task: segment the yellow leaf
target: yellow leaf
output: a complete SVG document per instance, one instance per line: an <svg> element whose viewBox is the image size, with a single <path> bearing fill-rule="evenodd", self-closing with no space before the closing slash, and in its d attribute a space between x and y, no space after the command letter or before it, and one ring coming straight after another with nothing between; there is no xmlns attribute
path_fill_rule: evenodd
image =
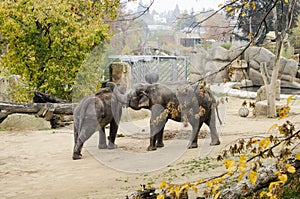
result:
<svg viewBox="0 0 300 199"><path fill-rule="evenodd" d="M242 172L239 176L238 178L238 182L240 182L245 174L245 172Z"/></svg>
<svg viewBox="0 0 300 199"><path fill-rule="evenodd" d="M161 194L157 196L157 199L165 199L165 196Z"/></svg>
<svg viewBox="0 0 300 199"><path fill-rule="evenodd" d="M288 3L288 0L285 0L285 3Z"/></svg>
<svg viewBox="0 0 300 199"><path fill-rule="evenodd" d="M259 195L260 198L264 197L267 193L268 192L262 191Z"/></svg>
<svg viewBox="0 0 300 199"><path fill-rule="evenodd" d="M278 179L281 181L279 182L285 183L286 182L288 178L286 174L281 174L283 175L278 176Z"/></svg>
<svg viewBox="0 0 300 199"><path fill-rule="evenodd" d="M279 181L275 181L277 182L271 182L269 186L269 191L272 191L275 185L277 185L281 182Z"/></svg>
<svg viewBox="0 0 300 199"><path fill-rule="evenodd" d="M195 184L196 185L198 185L202 183L203 182L205 181L202 179L198 180Z"/></svg>
<svg viewBox="0 0 300 199"><path fill-rule="evenodd" d="M246 12L245 14L244 10L241 14L242 17L246 16Z"/></svg>
<svg viewBox="0 0 300 199"><path fill-rule="evenodd" d="M218 199L221 193L220 190L214 197L214 199Z"/></svg>
<svg viewBox="0 0 300 199"><path fill-rule="evenodd" d="M259 147L263 149L267 148L270 144L271 143L269 138L266 138L262 140L259 142Z"/></svg>
<svg viewBox="0 0 300 199"><path fill-rule="evenodd" d="M251 3L251 5L253 10L257 9L256 8L256 4L253 0Z"/></svg>
<svg viewBox="0 0 300 199"><path fill-rule="evenodd" d="M216 187L215 185L214 189L213 187L211 193L214 194L219 188L218 184Z"/></svg>
<svg viewBox="0 0 300 199"><path fill-rule="evenodd" d="M235 161L231 160L227 159L229 160L224 160L224 164L226 168L227 169L231 168L233 165L234 162Z"/></svg>
<svg viewBox="0 0 300 199"><path fill-rule="evenodd" d="M300 160L300 154L296 154L295 157L297 160Z"/></svg>
<svg viewBox="0 0 300 199"><path fill-rule="evenodd" d="M148 184L144 187L147 189L153 188L154 187L150 184Z"/></svg>
<svg viewBox="0 0 300 199"><path fill-rule="evenodd" d="M245 7L250 7L250 4L249 3L245 3Z"/></svg>
<svg viewBox="0 0 300 199"><path fill-rule="evenodd" d="M252 32L251 31L248 35L248 38L251 38L254 33Z"/></svg>
<svg viewBox="0 0 300 199"><path fill-rule="evenodd" d="M290 102L294 96L295 95L290 95L287 99L287 104L288 106Z"/></svg>
<svg viewBox="0 0 300 199"><path fill-rule="evenodd" d="M221 2L218 6L218 7L222 7L223 5Z"/></svg>
<svg viewBox="0 0 300 199"><path fill-rule="evenodd" d="M287 171L290 173L295 173L296 171L295 167L290 164L286 164Z"/></svg>
<svg viewBox="0 0 300 199"><path fill-rule="evenodd" d="M207 181L206 183L208 188L212 188L212 184L213 185L211 181Z"/></svg>
<svg viewBox="0 0 300 199"><path fill-rule="evenodd" d="M278 124L274 124L269 128L268 133L275 128L278 127Z"/></svg>
<svg viewBox="0 0 300 199"><path fill-rule="evenodd" d="M191 186L195 193L198 193L198 188L194 185Z"/></svg>
<svg viewBox="0 0 300 199"><path fill-rule="evenodd" d="M252 184L255 185L257 180L258 174L258 173L252 170L251 170L249 174L249 179Z"/></svg>
<svg viewBox="0 0 300 199"><path fill-rule="evenodd" d="M167 181L163 181L163 183L162 181L159 188L162 189L167 187L168 186L166 182Z"/></svg>
<svg viewBox="0 0 300 199"><path fill-rule="evenodd" d="M231 11L232 9L232 7L230 6L226 6L226 8L225 8L227 12Z"/></svg>

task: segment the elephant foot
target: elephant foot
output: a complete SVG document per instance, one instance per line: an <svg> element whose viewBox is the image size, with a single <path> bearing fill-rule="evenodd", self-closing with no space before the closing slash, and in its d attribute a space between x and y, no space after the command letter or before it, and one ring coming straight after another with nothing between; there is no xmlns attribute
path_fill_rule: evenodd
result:
<svg viewBox="0 0 300 199"><path fill-rule="evenodd" d="M148 146L147 151L153 151L158 149L154 146Z"/></svg>
<svg viewBox="0 0 300 199"><path fill-rule="evenodd" d="M190 144L188 148L190 149L195 148L199 147L198 146L198 144L197 143L193 143L191 144Z"/></svg>
<svg viewBox="0 0 300 199"><path fill-rule="evenodd" d="M106 144L99 144L98 147L98 149L107 149L108 148Z"/></svg>
<svg viewBox="0 0 300 199"><path fill-rule="evenodd" d="M157 142L156 147L162 148L160 147L164 147L164 143L158 143Z"/></svg>
<svg viewBox="0 0 300 199"><path fill-rule="evenodd" d="M117 147L117 145L113 143L109 143L107 147L109 149L116 149Z"/></svg>
<svg viewBox="0 0 300 199"><path fill-rule="evenodd" d="M73 153L73 157L72 158L73 160L77 160L82 158L82 155L79 153Z"/></svg>
<svg viewBox="0 0 300 199"><path fill-rule="evenodd" d="M219 140L216 142L212 142L211 141L210 146L220 145L220 141Z"/></svg>

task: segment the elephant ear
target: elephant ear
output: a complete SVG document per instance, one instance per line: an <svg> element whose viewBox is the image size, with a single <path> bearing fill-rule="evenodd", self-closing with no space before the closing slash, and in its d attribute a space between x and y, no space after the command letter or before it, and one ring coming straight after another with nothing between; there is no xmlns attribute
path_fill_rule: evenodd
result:
<svg viewBox="0 0 300 199"><path fill-rule="evenodd" d="M149 107L150 103L150 101L148 93L145 92L147 91L141 91L140 93L140 97L139 102L138 104L139 108L145 107Z"/></svg>

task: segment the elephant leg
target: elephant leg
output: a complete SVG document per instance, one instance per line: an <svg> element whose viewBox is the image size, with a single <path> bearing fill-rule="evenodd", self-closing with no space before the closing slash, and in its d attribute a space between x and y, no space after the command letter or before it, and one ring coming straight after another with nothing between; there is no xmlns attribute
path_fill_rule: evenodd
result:
<svg viewBox="0 0 300 199"><path fill-rule="evenodd" d="M80 159L81 159L82 156L81 153L82 148L86 140L88 140L95 131L96 127L97 126L91 125L92 126L85 125L85 127L84 125L79 133L78 131L76 142L75 140L75 144L73 154L73 160Z"/></svg>
<svg viewBox="0 0 300 199"><path fill-rule="evenodd" d="M156 150L157 148L156 143L159 138L159 144L160 145L162 144L163 132L164 127L167 121L167 118L163 116L164 107L158 104L157 104L153 106L152 106L151 110L150 129L150 145L149 145L147 150L150 151Z"/></svg>
<svg viewBox="0 0 300 199"><path fill-rule="evenodd" d="M106 137L105 131L105 127L101 128L100 127L99 134L99 141L98 148L101 149L105 149L107 148Z"/></svg>
<svg viewBox="0 0 300 199"><path fill-rule="evenodd" d="M197 121L199 122L193 121L195 122L190 122L192 126L192 137L190 138L190 142L188 146L188 148L197 148L198 146L197 141L198 143L198 137L199 131L203 124L203 122L201 121Z"/></svg>
<svg viewBox="0 0 300 199"><path fill-rule="evenodd" d="M164 127L162 127L162 128L157 135L157 140L156 147L164 147L163 139L163 135Z"/></svg>
<svg viewBox="0 0 300 199"><path fill-rule="evenodd" d="M73 152L73 156L72 159L74 160L81 159L82 157L81 151L83 146L83 142L78 139L78 140L75 144Z"/></svg>
<svg viewBox="0 0 300 199"><path fill-rule="evenodd" d="M209 127L210 129L211 137L211 141L210 145L212 146L214 145L218 145L220 144L219 137L218 132L217 134L216 121L216 114L214 109L212 109L211 112L211 116L209 120L205 122Z"/></svg>
<svg viewBox="0 0 300 199"><path fill-rule="evenodd" d="M113 149L117 148L117 145L115 145L115 141L118 129L118 126L114 119L110 122L110 133L108 139L108 149Z"/></svg>

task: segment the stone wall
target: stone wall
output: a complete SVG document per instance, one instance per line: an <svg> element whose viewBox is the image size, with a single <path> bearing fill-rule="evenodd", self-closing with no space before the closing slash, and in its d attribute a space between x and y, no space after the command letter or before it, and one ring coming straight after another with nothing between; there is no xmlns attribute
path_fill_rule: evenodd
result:
<svg viewBox="0 0 300 199"><path fill-rule="evenodd" d="M216 72L220 70L229 64L232 66L233 71L228 71L228 68L206 79L207 82L212 83L221 83L225 81L248 82L248 85L262 86L264 84L260 70L260 64L265 63L269 74L271 77L275 55L270 51L261 47L250 47L240 56L239 56L243 49L239 47L233 47L229 50L222 47L216 47L206 51L201 49L190 56L190 73L191 71L190 79L192 82L198 80L203 77ZM300 88L300 75L298 69L298 62L292 59L287 59L281 56L280 63L279 78L281 81L281 87L296 88ZM236 60L230 63L231 60ZM244 80L249 80L252 82L246 81Z"/></svg>

